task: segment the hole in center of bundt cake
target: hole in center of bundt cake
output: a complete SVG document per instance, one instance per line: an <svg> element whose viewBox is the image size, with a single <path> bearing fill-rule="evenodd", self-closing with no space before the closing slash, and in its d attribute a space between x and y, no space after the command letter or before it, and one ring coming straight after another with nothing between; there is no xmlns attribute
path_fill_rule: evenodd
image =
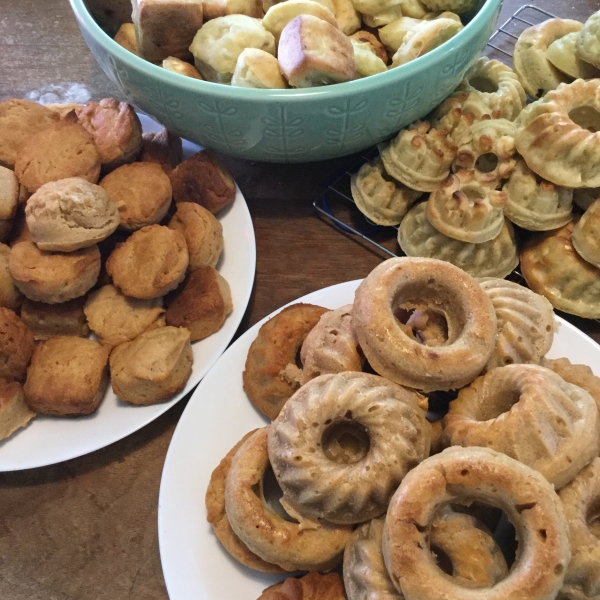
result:
<svg viewBox="0 0 600 600"><path fill-rule="evenodd" d="M443 551L440 547L432 544L430 548L431 551L434 556L436 564L442 571L448 575L453 576L454 572L453 565L451 560L447 553Z"/></svg>
<svg viewBox="0 0 600 600"><path fill-rule="evenodd" d="M366 428L361 424L352 420L337 420L330 424L323 432L321 441L321 445L325 454L329 460L341 464L352 464L358 462L364 458L368 452L370 447L370 439Z"/></svg>
<svg viewBox="0 0 600 600"><path fill-rule="evenodd" d="M493 93L497 92L499 88L497 84L488 78L484 76L475 76L469 80L469 84L478 91L485 93Z"/></svg>
<svg viewBox="0 0 600 600"><path fill-rule="evenodd" d="M587 512L586 519L587 524L590 531L596 538L600 539L600 498L596 498L590 505Z"/></svg>
<svg viewBox="0 0 600 600"><path fill-rule="evenodd" d="M425 304L416 306L404 304L394 309L394 315L399 322L403 331L410 337L422 344L429 346L442 346L448 342L448 324L445 316L441 313L430 308Z"/></svg>
<svg viewBox="0 0 600 600"><path fill-rule="evenodd" d="M289 515L282 506L281 501L283 494L271 467L269 466L264 473L262 481L262 495L266 506L273 512L288 522L296 523L298 522Z"/></svg>
<svg viewBox="0 0 600 600"><path fill-rule="evenodd" d="M600 131L600 113L595 108L586 106L581 106L573 109L568 113L569 118L577 125L594 133Z"/></svg>
<svg viewBox="0 0 600 600"><path fill-rule="evenodd" d="M475 163L475 169L482 173L488 173L492 172L497 168L499 161L498 157L495 153L489 152L491 153L484 153L478 157Z"/></svg>

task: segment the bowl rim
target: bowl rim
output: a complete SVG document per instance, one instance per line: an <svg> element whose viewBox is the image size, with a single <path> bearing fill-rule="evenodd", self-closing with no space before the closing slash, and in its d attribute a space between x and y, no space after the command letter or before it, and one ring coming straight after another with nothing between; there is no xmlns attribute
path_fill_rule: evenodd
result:
<svg viewBox="0 0 600 600"><path fill-rule="evenodd" d="M396 67L381 73L347 82L312 88L278 89L256 89L194 79L165 69L132 53L113 40L97 23L85 5L85 0L68 0L81 29L87 29L95 39L129 68L142 73L148 72L150 76L167 84L187 91L230 100L240 100L260 103L269 100L280 102L291 102L337 98L368 92L408 79L426 71L437 63L439 58L449 50L449 46L457 47L466 45L469 38L489 21L504 0L484 0L483 5L465 27L454 36L436 48L422 56L407 63L400 68Z"/></svg>

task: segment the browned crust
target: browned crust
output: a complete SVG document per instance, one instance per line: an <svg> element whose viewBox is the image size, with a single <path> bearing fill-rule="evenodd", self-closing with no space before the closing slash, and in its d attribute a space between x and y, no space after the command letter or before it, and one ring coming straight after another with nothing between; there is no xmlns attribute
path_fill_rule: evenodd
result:
<svg viewBox="0 0 600 600"><path fill-rule="evenodd" d="M347 597L345 592L343 583L339 575L335 573L331 573L323 575L315 572L311 572L304 576L299 578L290 577L279 583L275 584L264 590L258 600L346 600Z"/></svg>
<svg viewBox="0 0 600 600"><path fill-rule="evenodd" d="M8 308L0 307L0 378L13 379L23 379L35 348L35 343L33 334L18 315Z"/></svg>

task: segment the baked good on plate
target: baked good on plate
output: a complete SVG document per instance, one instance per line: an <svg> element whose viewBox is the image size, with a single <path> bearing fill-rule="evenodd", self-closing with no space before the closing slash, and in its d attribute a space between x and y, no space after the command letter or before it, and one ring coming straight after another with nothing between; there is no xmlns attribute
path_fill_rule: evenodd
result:
<svg viewBox="0 0 600 600"><path fill-rule="evenodd" d="M23 302L20 314L21 318L34 335L35 340L43 340L59 336L73 336L86 337L89 333L89 328L83 308L85 297L80 297L66 302L55 304L49 304L42 302L36 302L26 298Z"/></svg>
<svg viewBox="0 0 600 600"><path fill-rule="evenodd" d="M580 59L600 69L600 11L592 14L583 25L579 34L577 41L577 52Z"/></svg>
<svg viewBox="0 0 600 600"><path fill-rule="evenodd" d="M7 308L0 307L0 378L11 380L19 380L24 378L28 366L35 347L34 337L31 331L19 316L13 311Z"/></svg>
<svg viewBox="0 0 600 600"><path fill-rule="evenodd" d="M5 383L0 381L0 440L7 438L18 429L25 426L37 414L27 404L25 400L21 385L17 382Z"/></svg>
<svg viewBox="0 0 600 600"><path fill-rule="evenodd" d="M596 267L600 268L600 200L597 200L588 208L573 229L572 238L572 245L582 258Z"/></svg>

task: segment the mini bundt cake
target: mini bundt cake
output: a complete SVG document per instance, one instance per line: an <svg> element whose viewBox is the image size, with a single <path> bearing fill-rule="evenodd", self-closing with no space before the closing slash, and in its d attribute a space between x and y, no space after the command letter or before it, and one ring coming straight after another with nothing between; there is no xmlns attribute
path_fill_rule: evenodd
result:
<svg viewBox="0 0 600 600"><path fill-rule="evenodd" d="M556 359L543 359L541 364L545 367L551 369L569 383L580 387L591 393L600 411L600 377L596 376L589 366L582 364L573 364L565 357Z"/></svg>
<svg viewBox="0 0 600 600"><path fill-rule="evenodd" d="M600 76L600 70L587 62L579 58L577 51L577 42L582 32L572 32L554 41L548 48L546 54L547 58L552 64L555 67L573 79L592 79Z"/></svg>
<svg viewBox="0 0 600 600"><path fill-rule="evenodd" d="M600 188L579 188L573 190L573 201L581 210L585 211L595 201L600 198Z"/></svg>
<svg viewBox="0 0 600 600"><path fill-rule="evenodd" d="M577 40L577 52L580 59L600 69L600 10L590 16L583 25Z"/></svg>
<svg viewBox="0 0 600 600"><path fill-rule="evenodd" d="M558 186L537 176L527 165L523 159L519 159L515 168L508 181L502 188L506 195L506 203L504 207L504 213L511 222L525 229L532 231L545 231L558 228L570 222L572 218L572 207L573 189Z"/></svg>
<svg viewBox="0 0 600 600"><path fill-rule="evenodd" d="M600 200L597 200L588 208L573 229L572 238L572 243L574 248L584 260L596 267L600 268Z"/></svg>

